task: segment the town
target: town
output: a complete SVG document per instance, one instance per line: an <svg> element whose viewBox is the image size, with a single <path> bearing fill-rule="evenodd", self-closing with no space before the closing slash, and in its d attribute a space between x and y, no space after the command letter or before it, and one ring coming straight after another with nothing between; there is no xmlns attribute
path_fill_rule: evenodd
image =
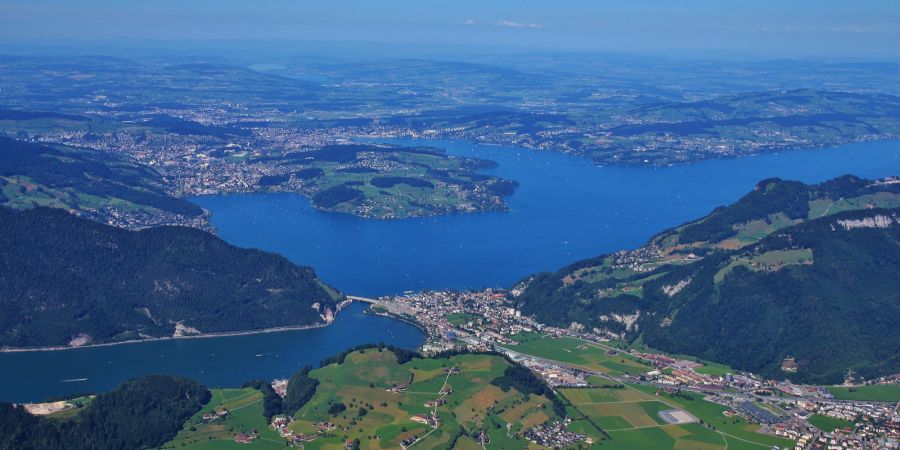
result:
<svg viewBox="0 0 900 450"><path fill-rule="evenodd" d="M392 296L371 300L374 312L398 317L418 324L428 335L422 349L425 354L434 354L456 349L501 352L538 374L549 385L555 388L582 388L591 386L590 377L602 377L620 385L635 384L656 388L658 392L676 396L683 392L699 393L705 400L727 407L722 415L738 417L761 425L759 432L797 441L795 449L897 449L900 436L900 398L890 402L836 399L825 387L800 385L784 380L767 380L748 373L707 374L697 371L704 363L653 352L646 352L614 346L607 336L575 329L546 326L522 314L509 299L510 292L494 289L479 291L433 291ZM516 337L523 334L537 334L550 337L575 339L600 349L610 356L626 356L646 366L646 371L638 374L614 375L516 350ZM573 434L565 432L563 423L532 430L527 436L541 445L563 447L572 443ZM900 383L900 375L865 382L869 385L887 385ZM822 417L843 425L830 429L813 425ZM849 372L846 384L851 387L860 383ZM783 362L783 371L789 373L794 362L789 359ZM684 421L695 421L687 414Z"/></svg>

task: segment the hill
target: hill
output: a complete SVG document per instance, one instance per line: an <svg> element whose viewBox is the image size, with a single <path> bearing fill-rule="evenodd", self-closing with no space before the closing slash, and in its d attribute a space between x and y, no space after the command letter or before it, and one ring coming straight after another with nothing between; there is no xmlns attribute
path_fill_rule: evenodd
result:
<svg viewBox="0 0 900 450"><path fill-rule="evenodd" d="M157 447L175 436L183 423L209 401L210 393L205 387L194 381L178 377L157 375L129 380L114 390L100 395L71 418L47 418L33 416L20 407L0 402L0 449L64 449L68 450L87 449L143 449Z"/></svg>
<svg viewBox="0 0 900 450"><path fill-rule="evenodd" d="M496 162L475 158L455 157L440 148L366 143L327 145L314 150L298 151L253 158L251 164L261 164L269 174L260 178L257 183L259 189L274 191L299 192L309 196L317 209L354 214L363 217L386 219L406 218L465 212L506 210L505 197L511 195L518 186L517 182L482 173L497 166Z"/></svg>
<svg viewBox="0 0 900 450"><path fill-rule="evenodd" d="M557 272L534 275L518 287L516 299L522 311L548 323L633 340L640 338L643 344L669 352L689 354L726 363L738 369L805 381L836 382L848 368L868 377L900 371L900 333L887 319L900 313L897 252L900 248L900 185L893 180L876 182L850 177L843 177L816 185L772 179L760 182L755 190L732 205L716 209L707 217L658 234L644 247L578 262ZM784 357L795 357L801 366L796 373L781 373L780 364Z"/></svg>
<svg viewBox="0 0 900 450"><path fill-rule="evenodd" d="M87 149L31 143L0 137L0 204L20 209L41 206L57 207L103 222L131 228L159 224L178 224L210 228L201 208L185 200L172 197L166 192L162 176L151 168L125 161L109 154Z"/></svg>
<svg viewBox="0 0 900 450"><path fill-rule="evenodd" d="M688 102L675 101L655 102L635 107L624 112L621 121L608 128L609 136L598 145L582 145L574 150L599 162L612 163L665 165L728 156L739 156L778 151L835 146L853 142L877 139L894 139L900 131L896 118L900 107L900 98L893 95L804 89L793 89L732 94Z"/></svg>
<svg viewBox="0 0 900 450"><path fill-rule="evenodd" d="M530 371L495 354L472 354L440 355L424 358L414 352L377 346L365 346L323 361L321 367L312 371L302 370L289 381L282 413L291 417L285 427L290 439L298 438L306 449L342 449L346 443L353 443L353 448L402 448L417 440L416 448L480 448L478 433L484 431L491 448L525 448L529 444L522 435L526 429L559 419L565 414L563 400ZM265 397L255 396L245 388L242 392L224 392L188 421L181 432L162 448L222 448L231 443L235 434L248 432L252 423L268 423L261 420L267 408ZM284 440L271 428L263 424L251 448L284 449ZM203 414L231 407L233 413L221 420L210 422L203 420ZM257 401L253 420L235 407ZM306 388L301 402L292 402L292 395L301 385ZM269 385L261 385L264 392Z"/></svg>
<svg viewBox="0 0 900 450"><path fill-rule="evenodd" d="M59 209L39 208L21 211L0 206L0 293L0 346L19 347L59 346L110 342L188 334L243 331L277 327L323 324L334 310L338 294L319 281L311 268L297 266L280 256L257 250L237 248L204 231L183 227L159 227L136 231L129 231L77 217Z"/></svg>

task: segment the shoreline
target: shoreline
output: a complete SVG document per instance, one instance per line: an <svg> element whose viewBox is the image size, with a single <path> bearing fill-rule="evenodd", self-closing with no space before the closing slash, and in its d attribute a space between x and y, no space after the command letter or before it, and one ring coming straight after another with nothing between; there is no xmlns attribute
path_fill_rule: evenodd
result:
<svg viewBox="0 0 900 450"><path fill-rule="evenodd" d="M276 327L261 329L241 331L210 333L205 333L194 335L157 337L142 339L134 339L123 341L92 344L77 346L22 347L0 348L0 353L14 353L37 352L61 351L113 346L172 340L213 338L250 335L258 334L284 332L311 329L323 328L328 326L337 319L337 312L333 321L316 324Z"/></svg>
<svg viewBox="0 0 900 450"><path fill-rule="evenodd" d="M378 316L385 317L400 321L411 325L415 327L421 331L426 337L426 339L430 336L429 332L419 323L415 321L391 312L388 309L387 312L382 313L376 312L371 312L371 305L363 314L370 314Z"/></svg>
<svg viewBox="0 0 900 450"><path fill-rule="evenodd" d="M251 330L211 333L203 333L195 335L157 337L142 339L134 339L123 341L101 343L78 346L17 347L0 348L0 353L15 353L38 352L63 351L143 343L172 340L213 338L239 336L315 329L327 327L336 321L341 311L353 303L359 303L365 306L364 314L369 314L372 304L362 301L346 300L337 305L333 320L329 322L305 325L285 326ZM370 313L376 315L391 318L414 326L427 336L427 331L418 323L393 314Z"/></svg>

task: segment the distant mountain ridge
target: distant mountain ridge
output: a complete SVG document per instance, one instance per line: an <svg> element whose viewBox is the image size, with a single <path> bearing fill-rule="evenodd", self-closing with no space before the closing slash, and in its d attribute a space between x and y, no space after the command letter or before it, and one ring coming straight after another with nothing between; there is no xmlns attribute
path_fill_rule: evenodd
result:
<svg viewBox="0 0 900 450"><path fill-rule="evenodd" d="M80 218L58 209L42 208L20 211L0 206L0 293L0 347L32 347L80 345L183 335L245 331L269 328L324 324L331 319L341 295L317 279L311 268L297 266L281 256L257 250L237 248L204 231L183 227L160 227L137 231L129 231Z"/></svg>
<svg viewBox="0 0 900 450"><path fill-rule="evenodd" d="M752 191L734 204L716 209L706 217L658 234L645 247L581 261L553 273L538 274L523 282L514 292L522 311L554 325L580 328L631 340L640 338L645 345L668 352L689 354L767 375L816 382L836 382L848 368L868 377L900 371L900 330L893 321L900 312L900 182L893 180L872 181L846 176L815 185L776 179L764 180ZM781 359L795 357L801 368L795 373L780 372Z"/></svg>

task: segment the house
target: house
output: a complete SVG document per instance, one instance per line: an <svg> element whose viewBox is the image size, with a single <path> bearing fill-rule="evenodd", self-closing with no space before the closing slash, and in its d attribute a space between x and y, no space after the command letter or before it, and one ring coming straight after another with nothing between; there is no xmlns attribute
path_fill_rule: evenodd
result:
<svg viewBox="0 0 900 450"><path fill-rule="evenodd" d="M272 425L275 429L285 427L291 423L291 419L289 417L283 416L275 416L272 421Z"/></svg>

